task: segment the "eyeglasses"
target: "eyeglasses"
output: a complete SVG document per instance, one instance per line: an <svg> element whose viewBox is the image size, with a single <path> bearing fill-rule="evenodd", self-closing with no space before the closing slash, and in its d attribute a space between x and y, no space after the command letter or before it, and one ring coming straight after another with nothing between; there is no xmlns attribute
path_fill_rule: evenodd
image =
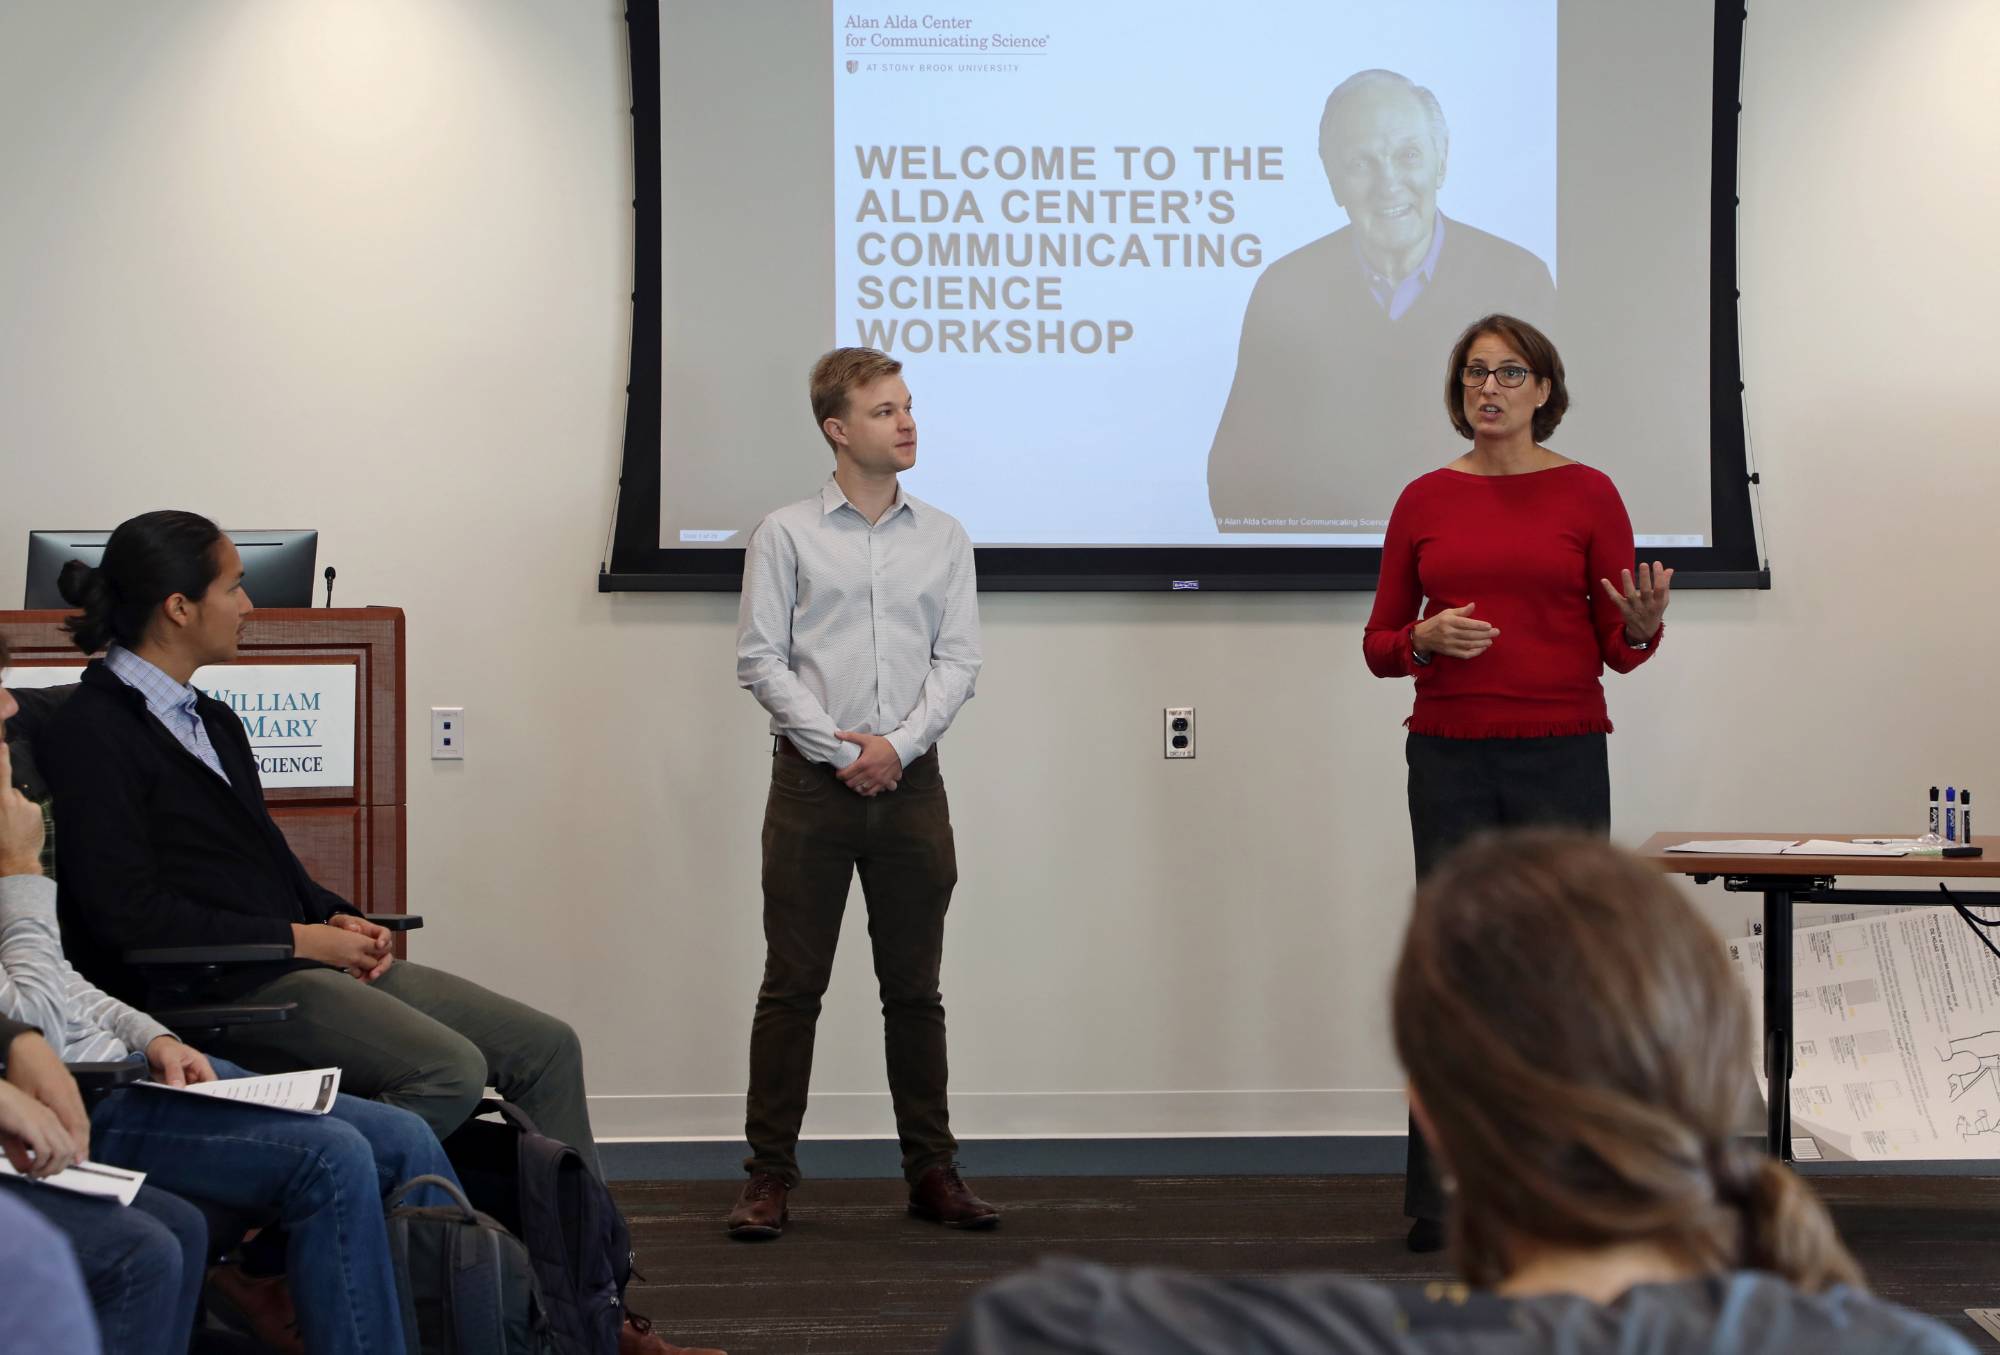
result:
<svg viewBox="0 0 2000 1355"><path fill-rule="evenodd" d="M1482 387L1490 375L1496 378L1502 387L1513 388L1521 386L1533 373L1527 368L1511 364L1489 369L1481 363L1466 364L1460 371L1460 380L1465 387Z"/></svg>

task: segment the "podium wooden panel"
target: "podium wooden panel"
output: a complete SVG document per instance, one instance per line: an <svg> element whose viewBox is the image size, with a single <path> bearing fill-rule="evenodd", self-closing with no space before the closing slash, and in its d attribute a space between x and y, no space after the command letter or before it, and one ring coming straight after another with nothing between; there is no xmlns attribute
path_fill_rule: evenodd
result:
<svg viewBox="0 0 2000 1355"><path fill-rule="evenodd" d="M265 803L311 875L365 912L407 913L407 790L405 710L405 618L400 608L254 610L246 623L238 658L246 664L354 664L357 669L354 786L267 789ZM14 665L23 667L79 663L80 657L61 627L66 611L0 611L0 630L11 643Z"/></svg>

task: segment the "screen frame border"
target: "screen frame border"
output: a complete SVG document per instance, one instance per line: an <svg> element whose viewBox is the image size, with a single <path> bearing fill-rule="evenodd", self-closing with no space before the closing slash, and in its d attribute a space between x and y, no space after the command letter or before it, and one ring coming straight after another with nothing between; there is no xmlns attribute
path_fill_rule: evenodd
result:
<svg viewBox="0 0 2000 1355"><path fill-rule="evenodd" d="M627 0L634 153L634 252L631 353L621 468L609 559L599 564L598 591L740 591L744 552L741 548L668 548L660 545L663 225L661 169L659 0ZM1737 226L1742 61L1748 10L1744 0L1716 0L1712 110L1710 319L1710 435L1711 545L1646 551L1674 569L1677 588L1770 589L1770 562L1761 555L1751 490L1760 480L1749 463L1741 358ZM978 585L981 591L1093 592L1212 591L1373 591L1378 581L1381 552L1376 546L1201 546L1149 547L977 547Z"/></svg>

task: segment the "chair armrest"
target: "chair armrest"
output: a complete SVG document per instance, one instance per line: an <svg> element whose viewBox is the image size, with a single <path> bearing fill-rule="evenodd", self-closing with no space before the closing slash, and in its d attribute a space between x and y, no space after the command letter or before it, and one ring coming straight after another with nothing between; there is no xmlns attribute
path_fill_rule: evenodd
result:
<svg viewBox="0 0 2000 1355"><path fill-rule="evenodd" d="M127 964L140 967L159 966L217 966L288 961L295 957L292 945L277 943L255 943L234 945L157 948L125 951L122 957Z"/></svg>
<svg viewBox="0 0 2000 1355"><path fill-rule="evenodd" d="M148 1076L150 1070L145 1063L126 1059L116 1061L67 1063L66 1067L75 1079L82 1094L89 1097L140 1080Z"/></svg>
<svg viewBox="0 0 2000 1355"><path fill-rule="evenodd" d="M406 932L422 928L424 924L423 915L380 913L367 913L361 915L365 920L378 925L392 932Z"/></svg>
<svg viewBox="0 0 2000 1355"><path fill-rule="evenodd" d="M173 1030L210 1030L233 1026L269 1024L288 1020L298 1007L296 1001L270 1004L217 1004L153 1009L148 1014Z"/></svg>

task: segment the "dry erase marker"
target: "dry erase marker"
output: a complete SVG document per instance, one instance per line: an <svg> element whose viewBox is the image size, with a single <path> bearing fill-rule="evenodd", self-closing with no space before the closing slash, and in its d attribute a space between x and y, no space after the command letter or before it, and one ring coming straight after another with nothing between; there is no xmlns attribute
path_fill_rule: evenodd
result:
<svg viewBox="0 0 2000 1355"><path fill-rule="evenodd" d="M1944 793L1944 820L1943 839L1948 843L1955 843L1957 839L1957 826L1956 793L1953 787L1947 786Z"/></svg>
<svg viewBox="0 0 2000 1355"><path fill-rule="evenodd" d="M1931 837L1936 838L1940 836L1940 815L1939 788L1934 785L1929 792L1929 805L1928 832Z"/></svg>
<svg viewBox="0 0 2000 1355"><path fill-rule="evenodd" d="M1960 798L1960 842L1967 844L1973 843L1973 833L1970 806L1970 792L1968 788L1962 792Z"/></svg>

